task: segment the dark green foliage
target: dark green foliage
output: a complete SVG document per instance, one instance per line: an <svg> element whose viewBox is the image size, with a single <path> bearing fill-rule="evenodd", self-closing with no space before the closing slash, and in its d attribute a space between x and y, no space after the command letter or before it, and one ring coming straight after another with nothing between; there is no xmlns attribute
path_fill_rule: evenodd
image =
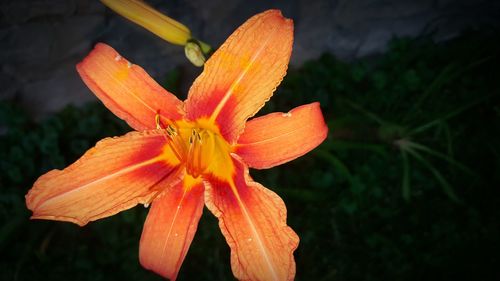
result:
<svg viewBox="0 0 500 281"><path fill-rule="evenodd" d="M280 195L288 206L288 222L300 236L301 242L296 252L297 280L494 280L500 260L500 224L498 207L500 203L500 65L498 36L475 35L464 36L441 45L423 40L395 40L387 54L375 59L346 64L328 54L295 70L291 70L263 112L284 111L308 102L320 101L330 128L328 140L311 153L290 163L268 170L251 172L254 178ZM162 280L157 276L141 268L138 261L138 243L147 209L138 207L81 228L68 223L47 221L30 221L24 202L24 195L38 176L53 168L62 168L74 161L101 138L123 134L129 130L100 104L90 104L82 108L70 107L42 122L35 123L13 104L1 103L0 108L1 131L0 140L0 223L0 280ZM233 280L229 259L229 250L213 216L205 209L198 231L179 276L179 280ZM167 84L174 85L179 73L172 73L165 79Z"/></svg>

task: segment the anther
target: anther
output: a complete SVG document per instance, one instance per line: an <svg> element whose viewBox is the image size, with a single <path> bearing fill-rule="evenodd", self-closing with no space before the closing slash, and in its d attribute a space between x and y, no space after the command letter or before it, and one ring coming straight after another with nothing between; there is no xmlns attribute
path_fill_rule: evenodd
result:
<svg viewBox="0 0 500 281"><path fill-rule="evenodd" d="M170 125L167 125L166 131L169 136L169 137L173 137L177 136L177 131L173 126L169 124Z"/></svg>
<svg viewBox="0 0 500 281"><path fill-rule="evenodd" d="M173 152L176 156L179 161L183 161L185 153L186 150L182 139L180 136L178 137L177 129L170 124L167 125L165 129L163 125L162 124L160 119L160 115L157 113L155 116L155 120L157 129L160 129L165 131L166 135L163 135Z"/></svg>
<svg viewBox="0 0 500 281"><path fill-rule="evenodd" d="M157 114L155 116L156 129L163 129L160 123L160 116L161 115Z"/></svg>

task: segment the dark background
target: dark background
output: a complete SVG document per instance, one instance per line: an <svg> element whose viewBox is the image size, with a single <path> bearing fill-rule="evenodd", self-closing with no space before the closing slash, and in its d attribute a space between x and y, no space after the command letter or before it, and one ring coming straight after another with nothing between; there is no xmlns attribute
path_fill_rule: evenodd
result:
<svg viewBox="0 0 500 281"><path fill-rule="evenodd" d="M334 1L158 1L147 2L190 27L198 38L216 47L247 18L268 8L278 8L295 21L295 44L289 74L262 112L287 111L295 106L320 100L330 131L328 139L314 151L291 163L266 171L251 171L251 176L283 197L288 209L288 222L302 239L296 252L297 280L497 280L500 245L499 203L500 199L500 70L499 1L481 1L340 0ZM96 1L1 1L0 45L0 280L162 280L157 276L141 268L138 261L138 243L147 209L139 207L82 227L63 222L30 221L23 197L38 176L53 168L63 168L74 161L101 138L123 134L130 129L102 106L80 80L74 68L96 42L107 42L133 62L142 66L165 87L183 99L192 81L202 70L187 63L181 47L171 45L116 15ZM232 280L228 248L211 214L205 209L198 231L179 275L179 280Z"/></svg>

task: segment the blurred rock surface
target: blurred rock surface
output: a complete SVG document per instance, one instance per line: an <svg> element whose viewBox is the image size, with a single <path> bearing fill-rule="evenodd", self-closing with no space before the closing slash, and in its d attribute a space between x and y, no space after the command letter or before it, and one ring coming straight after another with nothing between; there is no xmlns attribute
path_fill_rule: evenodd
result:
<svg viewBox="0 0 500 281"><path fill-rule="evenodd" d="M201 71L188 63L181 48L169 44L113 13L97 1L85 0L23 0L7 1L3 0L0 5L0 99L15 99L36 116L41 117L59 110L68 103L79 104L96 99L79 79L74 66L90 51L95 42L107 42L132 62L142 66L158 81L164 73L179 66L183 73L182 93L175 93L183 99L192 81ZM203 0L181 1L152 0L148 3L188 26L196 37L216 46L220 45L231 32L249 17L266 9L275 8L281 9L284 15L293 19L295 24L295 42L291 65L296 66L307 60L316 58L324 52L331 52L341 59L350 60L373 55L384 51L389 40L395 37L414 37L430 34L439 42L456 36L465 29L486 26L499 27L500 1L470 0L340 0L322 1L302 0L280 1L247 1Z"/></svg>

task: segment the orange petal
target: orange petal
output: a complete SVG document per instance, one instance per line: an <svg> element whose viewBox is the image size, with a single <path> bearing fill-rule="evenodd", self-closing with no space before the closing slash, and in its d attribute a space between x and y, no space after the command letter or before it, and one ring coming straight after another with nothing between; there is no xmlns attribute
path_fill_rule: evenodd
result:
<svg viewBox="0 0 500 281"><path fill-rule="evenodd" d="M146 220L142 234L140 245L140 261L143 266L171 280L175 280L194 236L203 209L204 199L203 195L204 187L201 180L196 180L187 175L183 181L174 186L169 187L164 191L153 201L151 209Z"/></svg>
<svg viewBox="0 0 500 281"><path fill-rule="evenodd" d="M133 132L121 137L105 139L97 143L95 147L86 152L81 158L64 170L53 170L40 177L26 196L27 207L32 210L34 219L47 219L73 222L82 226L89 222L115 214L121 211L132 207L139 203L148 204L158 192L158 184L163 181L173 181L178 177L177 170L178 162L166 145L164 137L161 133L154 131L140 133Z"/></svg>
<svg viewBox="0 0 500 281"><path fill-rule="evenodd" d="M203 73L196 80L190 90L186 105L187 117L192 120L205 117L219 125L222 135L232 144L243 130L246 119L254 115L272 95L274 91L285 75L292 48L293 36L293 24L291 20L284 18L278 10L269 10L251 18L235 31L226 41L211 57L206 63Z"/></svg>
<svg viewBox="0 0 500 281"><path fill-rule="evenodd" d="M273 113L253 119L246 123L246 127L243 133L239 138L236 152L250 167L260 169L269 168L290 161L303 155L316 147L326 138L328 131L318 102L296 107L288 113Z"/></svg>
<svg viewBox="0 0 500 281"><path fill-rule="evenodd" d="M92 51L82 62L77 65L77 69L83 80L96 96L116 115L127 122L131 127L138 131L156 128L155 116L158 112L165 119L170 119L174 120L179 119L183 116L182 102L155 82L141 67L132 64L118 54L114 49L107 45L99 42Z"/></svg>
<svg viewBox="0 0 500 281"><path fill-rule="evenodd" d="M231 249L231 263L233 272L236 278L242 280L259 280L263 281L276 280L293 280L295 273L295 264L293 253L298 244L299 239L292 229L286 225L286 209L285 205L279 196L257 183L252 181L248 174L248 169L239 160L235 160L236 173L232 182L222 182L215 179L210 179L205 198L206 205L219 220L219 225Z"/></svg>

